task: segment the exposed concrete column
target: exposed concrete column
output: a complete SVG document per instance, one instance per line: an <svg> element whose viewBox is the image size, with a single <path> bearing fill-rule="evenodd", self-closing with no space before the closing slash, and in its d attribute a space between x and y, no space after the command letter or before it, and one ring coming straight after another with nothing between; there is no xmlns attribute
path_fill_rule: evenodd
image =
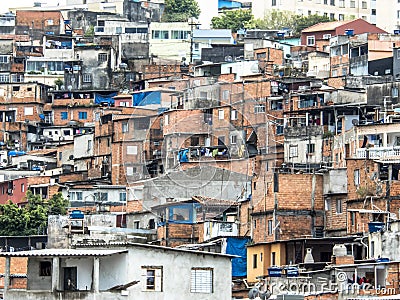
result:
<svg viewBox="0 0 400 300"><path fill-rule="evenodd" d="M310 113L306 112L306 126L309 126L309 114Z"/></svg>
<svg viewBox="0 0 400 300"><path fill-rule="evenodd" d="M387 132L384 132L383 135L383 139L382 143L383 145L381 146L386 147L387 147L387 139L388 135L387 137Z"/></svg>
<svg viewBox="0 0 400 300"><path fill-rule="evenodd" d="M99 257L94 257L93 262L93 291L96 293L100 292L99 291Z"/></svg>
<svg viewBox="0 0 400 300"><path fill-rule="evenodd" d="M324 126L324 123L323 119L324 117L323 112L321 109L320 116L320 126Z"/></svg>
<svg viewBox="0 0 400 300"><path fill-rule="evenodd" d="M10 278L10 267L11 257L7 256L6 258L5 265L4 286L4 296L5 300L6 298L5 296L9 288Z"/></svg>
<svg viewBox="0 0 400 300"><path fill-rule="evenodd" d="M60 261L58 257L53 257L52 262L52 273L51 271L52 277L52 291L55 292L58 290L60 290Z"/></svg>

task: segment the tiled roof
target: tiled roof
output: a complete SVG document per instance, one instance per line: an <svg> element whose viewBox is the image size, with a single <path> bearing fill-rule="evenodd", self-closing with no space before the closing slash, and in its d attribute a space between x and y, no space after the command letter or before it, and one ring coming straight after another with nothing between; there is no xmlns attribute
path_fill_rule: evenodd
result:
<svg viewBox="0 0 400 300"><path fill-rule="evenodd" d="M327 31L335 30L338 27L354 21L355 20L349 20L347 21L340 21L326 22L322 22L309 27L303 30L302 33L312 32Z"/></svg>

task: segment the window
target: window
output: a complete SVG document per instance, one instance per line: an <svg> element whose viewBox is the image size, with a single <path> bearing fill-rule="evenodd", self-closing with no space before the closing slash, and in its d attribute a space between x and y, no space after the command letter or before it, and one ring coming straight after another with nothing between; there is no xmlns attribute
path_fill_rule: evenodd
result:
<svg viewBox="0 0 400 300"><path fill-rule="evenodd" d="M229 98L229 90L225 90L222 92L222 96L224 100L228 100Z"/></svg>
<svg viewBox="0 0 400 300"><path fill-rule="evenodd" d="M87 143L87 151L90 151L92 148L92 140L88 140Z"/></svg>
<svg viewBox="0 0 400 300"><path fill-rule="evenodd" d="M177 30L172 30L171 33L171 39L188 39L189 33L191 32L187 31Z"/></svg>
<svg viewBox="0 0 400 300"><path fill-rule="evenodd" d="M335 0L330 0L330 4L331 6L335 6Z"/></svg>
<svg viewBox="0 0 400 300"><path fill-rule="evenodd" d="M39 276L51 276L52 264L50 261L41 261L39 265Z"/></svg>
<svg viewBox="0 0 400 300"><path fill-rule="evenodd" d="M218 109L218 118L219 120L223 120L224 118L224 110L220 109L219 111Z"/></svg>
<svg viewBox="0 0 400 300"><path fill-rule="evenodd" d="M371 13L372 15L376 15L376 9L371 9Z"/></svg>
<svg viewBox="0 0 400 300"><path fill-rule="evenodd" d="M59 156L58 158L61 162L62 158L62 152L59 152L59 153L58 157Z"/></svg>
<svg viewBox="0 0 400 300"><path fill-rule="evenodd" d="M140 221L134 221L133 229L139 229L140 227Z"/></svg>
<svg viewBox="0 0 400 300"><path fill-rule="evenodd" d="M351 212L350 215L351 222L351 226L354 226L355 224L355 212Z"/></svg>
<svg viewBox="0 0 400 300"><path fill-rule="evenodd" d="M307 154L315 153L315 144L307 144Z"/></svg>
<svg viewBox="0 0 400 300"><path fill-rule="evenodd" d="M253 269L256 269L257 267L257 254L253 254Z"/></svg>
<svg viewBox="0 0 400 300"><path fill-rule="evenodd" d="M355 8L355 1L351 0L353 1L350 1L350 8Z"/></svg>
<svg viewBox="0 0 400 300"><path fill-rule="evenodd" d="M109 201L108 200L108 193L106 192L97 192L95 195L95 197L96 201L105 202Z"/></svg>
<svg viewBox="0 0 400 300"><path fill-rule="evenodd" d="M254 108L254 113L258 114L259 113L264 113L265 111L265 105L261 104L257 104L259 105L255 105Z"/></svg>
<svg viewBox="0 0 400 300"><path fill-rule="evenodd" d="M156 291L161 292L162 290L162 267L149 267L143 266L142 269L142 291Z"/></svg>
<svg viewBox="0 0 400 300"><path fill-rule="evenodd" d="M79 119L83 119L83 120L87 119L87 112L80 112L79 111L78 116Z"/></svg>
<svg viewBox="0 0 400 300"><path fill-rule="evenodd" d="M273 225L272 227L273 223L272 220L268 220L268 235L272 235L273 233Z"/></svg>
<svg viewBox="0 0 400 300"><path fill-rule="evenodd" d="M366 1L362 1L362 9L367 9L367 2Z"/></svg>
<svg viewBox="0 0 400 300"><path fill-rule="evenodd" d="M324 4L327 5L328 4L328 0L324 0Z"/></svg>
<svg viewBox="0 0 400 300"><path fill-rule="evenodd" d="M276 264L276 252L272 252L271 255L271 265L275 266Z"/></svg>
<svg viewBox="0 0 400 300"><path fill-rule="evenodd" d="M24 75L20 74L11 74L11 82L14 83L19 83L24 82ZM30 89L31 92L32 88L31 88L27 88L28 92L29 90Z"/></svg>
<svg viewBox="0 0 400 300"><path fill-rule="evenodd" d="M307 45L310 46L316 45L315 44L315 36L307 36Z"/></svg>
<svg viewBox="0 0 400 300"><path fill-rule="evenodd" d="M9 57L4 55L0 55L0 63L8 63L9 61Z"/></svg>
<svg viewBox="0 0 400 300"><path fill-rule="evenodd" d="M336 212L337 214L341 214L342 212L342 199L336 199Z"/></svg>
<svg viewBox="0 0 400 300"><path fill-rule="evenodd" d="M25 116L32 115L33 115L33 107L25 107L24 112Z"/></svg>
<svg viewBox="0 0 400 300"><path fill-rule="evenodd" d="M238 111L236 110L232 110L231 113L231 120L237 120L238 118Z"/></svg>
<svg viewBox="0 0 400 300"><path fill-rule="evenodd" d="M164 30L153 30L152 33L152 38L155 39L168 39L169 37L169 32Z"/></svg>
<svg viewBox="0 0 400 300"><path fill-rule="evenodd" d="M25 186L23 182L21 185L21 192L24 193L25 191Z"/></svg>
<svg viewBox="0 0 400 300"><path fill-rule="evenodd" d="M127 154L130 155L137 155L137 149L138 151L137 146L127 146Z"/></svg>
<svg viewBox="0 0 400 300"><path fill-rule="evenodd" d="M84 74L83 75L83 82L86 83L90 83L92 80L91 74L86 74L88 73Z"/></svg>
<svg viewBox="0 0 400 300"><path fill-rule="evenodd" d="M99 53L98 56L98 61L101 62L107 62L108 58L108 57L107 53Z"/></svg>
<svg viewBox="0 0 400 300"><path fill-rule="evenodd" d="M277 5L276 0L272 0L271 6L276 6Z"/></svg>
<svg viewBox="0 0 400 300"><path fill-rule="evenodd" d="M127 167L126 172L127 176L133 176L134 174L135 172L136 174L136 168L134 167Z"/></svg>
<svg viewBox="0 0 400 300"><path fill-rule="evenodd" d="M339 0L339 7L344 8L345 6L345 1L343 0Z"/></svg>
<svg viewBox="0 0 400 300"><path fill-rule="evenodd" d="M9 75L7 74L0 74L0 83L8 83L10 78L9 79Z"/></svg>
<svg viewBox="0 0 400 300"><path fill-rule="evenodd" d="M191 290L189 290L193 293L213 293L213 269L211 268L192 268L191 273Z"/></svg>
<svg viewBox="0 0 400 300"><path fill-rule="evenodd" d="M339 14L338 17L339 21L343 21L344 19L344 15L343 14Z"/></svg>
<svg viewBox="0 0 400 300"><path fill-rule="evenodd" d="M122 133L127 133L129 131L129 127L128 122L123 122L122 125Z"/></svg>
<svg viewBox="0 0 400 300"><path fill-rule="evenodd" d="M335 18L335 14L334 13L330 13L330 20L334 20Z"/></svg>
<svg viewBox="0 0 400 300"><path fill-rule="evenodd" d="M54 25L54 23L52 19L48 19L47 21L47 25L50 26Z"/></svg>
<svg viewBox="0 0 400 300"><path fill-rule="evenodd" d="M126 202L127 198L127 193L125 192L120 192L119 195L119 201L122 202Z"/></svg>
<svg viewBox="0 0 400 300"><path fill-rule="evenodd" d="M83 199L83 193L81 192L69 192L68 196L69 200L75 200L82 201Z"/></svg>
<svg viewBox="0 0 400 300"><path fill-rule="evenodd" d="M60 114L61 120L67 120L68 118L68 112L61 112Z"/></svg>
<svg viewBox="0 0 400 300"><path fill-rule="evenodd" d="M235 135L231 135L230 140L231 144L236 144L237 142L237 136Z"/></svg>
<svg viewBox="0 0 400 300"><path fill-rule="evenodd" d="M355 170L354 171L354 184L356 187L360 185L360 171L361 170L357 169Z"/></svg>
<svg viewBox="0 0 400 300"><path fill-rule="evenodd" d="M289 145L289 158L291 158L298 157L298 145Z"/></svg>

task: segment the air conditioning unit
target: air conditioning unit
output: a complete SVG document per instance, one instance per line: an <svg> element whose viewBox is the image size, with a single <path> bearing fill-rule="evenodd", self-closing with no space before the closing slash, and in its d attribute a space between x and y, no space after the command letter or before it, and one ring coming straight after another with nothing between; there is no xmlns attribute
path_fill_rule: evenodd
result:
<svg viewBox="0 0 400 300"><path fill-rule="evenodd" d="M331 38L331 34L324 34L323 37L324 40L329 40Z"/></svg>

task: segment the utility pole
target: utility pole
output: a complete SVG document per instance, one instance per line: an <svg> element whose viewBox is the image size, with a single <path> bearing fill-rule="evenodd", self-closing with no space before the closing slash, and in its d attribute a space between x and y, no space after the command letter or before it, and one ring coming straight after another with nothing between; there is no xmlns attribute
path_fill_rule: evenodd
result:
<svg viewBox="0 0 400 300"><path fill-rule="evenodd" d="M190 17L188 21L189 21L190 29L191 30L190 37L190 64L193 64L193 52L194 40L193 38L194 26L199 25L194 17Z"/></svg>

